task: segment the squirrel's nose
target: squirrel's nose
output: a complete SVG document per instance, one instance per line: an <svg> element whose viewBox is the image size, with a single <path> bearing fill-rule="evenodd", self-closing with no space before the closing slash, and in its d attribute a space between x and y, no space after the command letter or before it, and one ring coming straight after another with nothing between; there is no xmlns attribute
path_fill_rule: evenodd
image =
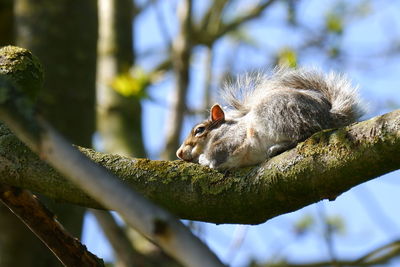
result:
<svg viewBox="0 0 400 267"><path fill-rule="evenodd" d="M176 153L176 156L180 159L182 159L183 155L183 149L181 148L179 148Z"/></svg>

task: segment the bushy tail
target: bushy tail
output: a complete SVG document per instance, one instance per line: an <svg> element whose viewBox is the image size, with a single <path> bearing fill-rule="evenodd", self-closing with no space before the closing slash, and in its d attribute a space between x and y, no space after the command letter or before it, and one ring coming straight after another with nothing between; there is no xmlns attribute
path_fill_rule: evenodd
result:
<svg viewBox="0 0 400 267"><path fill-rule="evenodd" d="M358 120L364 113L364 109L361 105L357 87L352 86L351 82L343 75L332 72L324 74L315 69L303 69L305 68L296 69L280 68L275 71L275 74L272 78L277 85L280 84L281 86L293 88L297 89L310 90L321 92L331 104L331 114L334 121L337 122L337 127L347 125Z"/></svg>
<svg viewBox="0 0 400 267"><path fill-rule="evenodd" d="M223 88L224 89L220 92L220 96L225 103L226 104L237 112L237 116L242 116L249 112L251 105L249 104L249 100L259 88L263 87L269 78L265 73L261 72L254 72L239 76L233 81L227 81Z"/></svg>
<svg viewBox="0 0 400 267"><path fill-rule="evenodd" d="M222 91L222 97L227 104L235 110L237 116L242 116L250 110L254 97L262 97L265 90L275 90L281 88L287 88L316 91L322 93L331 105L331 115L336 127L347 125L357 120L363 115L364 111L360 102L357 87L353 87L348 79L342 75L332 72L328 74L324 74L316 69L305 69L307 68L292 69L284 67L279 67L274 70L272 75L269 76L263 73L252 73L241 76L237 79L235 83L227 84Z"/></svg>

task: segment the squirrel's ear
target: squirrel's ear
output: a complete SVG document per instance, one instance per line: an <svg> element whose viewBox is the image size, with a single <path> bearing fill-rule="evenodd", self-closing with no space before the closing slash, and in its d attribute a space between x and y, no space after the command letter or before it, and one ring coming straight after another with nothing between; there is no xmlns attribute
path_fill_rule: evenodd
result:
<svg viewBox="0 0 400 267"><path fill-rule="evenodd" d="M225 120L225 115L223 110L219 104L216 104L211 107L210 116L211 121L224 120Z"/></svg>

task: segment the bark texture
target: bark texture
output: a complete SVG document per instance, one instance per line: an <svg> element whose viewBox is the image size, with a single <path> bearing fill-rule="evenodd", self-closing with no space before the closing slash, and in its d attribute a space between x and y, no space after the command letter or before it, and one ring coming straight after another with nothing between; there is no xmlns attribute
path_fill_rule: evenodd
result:
<svg viewBox="0 0 400 267"><path fill-rule="evenodd" d="M60 266L57 259L53 256L42 242L5 206L1 205L0 210L1 217L0 224L1 229L8 229L5 231L0 231L0 266L21 266L25 267L34 265L35 267L44 266ZM31 98L31 103L34 99L42 86L43 78L43 71L38 59L25 49L8 46L0 49L0 76L4 75L22 88L31 88L26 92ZM25 256L21 257L22 253Z"/></svg>
<svg viewBox="0 0 400 267"><path fill-rule="evenodd" d="M178 161L153 161L145 159L137 159L96 152L90 149L80 148L88 157L109 169L129 185L149 198L181 218L218 223L232 223L257 224L284 213L290 212L323 199L333 200L339 195L357 185L389 172L400 168L400 158L398 154L400 147L400 109L387 114L337 130L328 130L317 133L291 150L283 153L258 166L224 172L220 172L195 164ZM0 159L1 169L0 182L33 190L56 200L97 208L102 207L53 170L25 147L6 127L2 126L0 130Z"/></svg>
<svg viewBox="0 0 400 267"><path fill-rule="evenodd" d="M95 127L95 83L97 36L97 0L76 1L64 0L59 1L43 0L16 0L15 8L16 44L29 49L39 58L42 63L45 75L45 81L38 95L38 106L42 114L64 135L75 144L90 147ZM76 236L80 236L84 210L73 207L51 203L47 203L67 229Z"/></svg>
<svg viewBox="0 0 400 267"><path fill-rule="evenodd" d="M16 0L15 5L16 27L16 42L19 46L30 49L39 59L43 65L45 76L44 86L39 96L39 105L43 114L61 132L77 145L90 146L92 137L95 127L95 83L97 35L97 2L93 0L78 1L64 0L59 1L43 0Z"/></svg>
<svg viewBox="0 0 400 267"><path fill-rule="evenodd" d="M97 36L97 0L72 1L68 0L55 1L47 0L15 0L14 4L15 28L15 38L18 45L30 49L40 60L43 65L46 78L44 84L43 90L39 93L38 102L41 111L51 122L55 127L76 144L90 147L93 133L95 128L95 72ZM60 221L73 235L80 237L84 210L78 207L72 207L68 205L60 205L46 201L51 210L56 213ZM29 250L23 252L24 257L28 257ZM35 262L35 253L32 257L32 262ZM43 266L55 266L51 263Z"/></svg>
<svg viewBox="0 0 400 267"><path fill-rule="evenodd" d="M70 235L57 220L54 214L53 214L33 195L29 191L14 187L2 184L0 184L0 201L12 211L19 219L25 223L27 227L39 237L60 261L65 266L83 266L104 267L104 262L88 251L85 246L80 243L79 240Z"/></svg>
<svg viewBox="0 0 400 267"><path fill-rule="evenodd" d="M133 227L160 246L164 251L186 266L216 266L224 266L214 253L180 221L168 212L153 203L134 190L129 188L108 170L95 163L74 147L64 138L39 115L34 113L32 107L19 105L25 101L26 97L12 83L0 76L0 95L4 96L0 100L0 117L34 152L42 157L62 174L107 208L116 210L125 219L129 226Z"/></svg>
<svg viewBox="0 0 400 267"><path fill-rule="evenodd" d="M235 170L220 172L195 164L178 161L152 161L145 159L136 159L115 155L99 153L89 149L81 149L89 158L109 169L125 182L155 202L168 209L181 218L219 223L241 223L256 224L283 213L290 212L323 199L334 199L342 193L359 184L389 172L400 168L400 158L398 154L400 147L400 109L399 110L339 129L327 130L317 133L292 149L258 166ZM0 126L0 182L36 191L57 200L95 208L100 206L34 155L6 127ZM9 97L5 94L3 101Z"/></svg>

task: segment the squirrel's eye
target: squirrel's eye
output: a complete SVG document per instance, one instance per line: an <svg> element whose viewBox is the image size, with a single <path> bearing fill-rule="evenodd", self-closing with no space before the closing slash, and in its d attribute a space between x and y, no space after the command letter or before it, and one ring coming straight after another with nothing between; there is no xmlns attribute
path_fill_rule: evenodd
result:
<svg viewBox="0 0 400 267"><path fill-rule="evenodd" d="M195 132L195 136L196 135L200 134L204 132L205 128L204 126L201 126L196 128L194 134Z"/></svg>

